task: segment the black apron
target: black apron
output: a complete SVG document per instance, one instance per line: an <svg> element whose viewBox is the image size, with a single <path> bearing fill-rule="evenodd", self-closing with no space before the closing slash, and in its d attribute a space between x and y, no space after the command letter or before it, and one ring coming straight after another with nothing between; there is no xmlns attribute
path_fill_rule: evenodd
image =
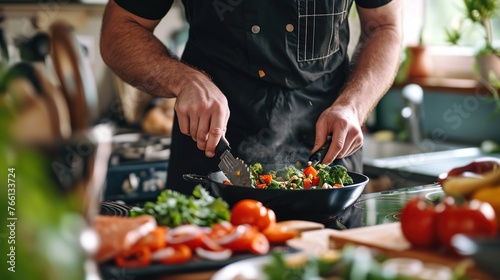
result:
<svg viewBox="0 0 500 280"><path fill-rule="evenodd" d="M334 102L345 83L348 73L347 45L349 41L348 14L354 0L182 0L190 28L189 39L182 58L187 63L208 73L216 84L227 97L231 112L226 136L232 147L232 153L250 162L277 163L293 163L306 160L313 146L315 133L314 129L316 121L321 112ZM182 180L182 174L193 173L204 175L218 170L218 158L206 158L191 138L181 134L175 118L168 172L167 187L186 193L191 193L193 185ZM142 18L156 20L163 18L172 5L173 0L113 0L122 8ZM361 150L347 158L335 160L334 164L343 164L349 171L362 172ZM367 9L381 7L392 0L355 0L357 5Z"/></svg>
<svg viewBox="0 0 500 280"><path fill-rule="evenodd" d="M314 143L315 135L315 124L320 114L335 101L347 78L349 61L346 53L349 39L347 16L352 3L351 0L321 1L302 0L294 1L287 0L219 1L183 0L190 26L189 39L182 57L184 62L207 73L227 97L231 113L227 128L226 136L232 148L232 153L250 163L258 162L278 164L285 163L306 162ZM187 194L191 192L194 184L182 180L182 174L191 173L205 175L218 170L219 158L207 158L191 138L180 133L176 117L174 124L167 182L167 187ZM333 162L345 166L351 171L362 172L361 150L353 155Z"/></svg>

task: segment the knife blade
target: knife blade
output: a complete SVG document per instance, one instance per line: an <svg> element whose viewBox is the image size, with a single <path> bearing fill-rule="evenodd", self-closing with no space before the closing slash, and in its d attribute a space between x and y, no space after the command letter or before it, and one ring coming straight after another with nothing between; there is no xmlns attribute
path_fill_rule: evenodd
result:
<svg viewBox="0 0 500 280"><path fill-rule="evenodd" d="M221 160L218 165L221 171L226 175L233 185L244 186L249 187L253 187L252 184L249 167L246 165L242 159L236 158L230 152L231 148L226 138L222 137L218 144L216 148L216 154Z"/></svg>

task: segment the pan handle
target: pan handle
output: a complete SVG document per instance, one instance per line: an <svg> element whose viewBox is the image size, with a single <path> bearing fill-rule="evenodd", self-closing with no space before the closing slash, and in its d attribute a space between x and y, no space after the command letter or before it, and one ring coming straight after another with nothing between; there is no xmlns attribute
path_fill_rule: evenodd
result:
<svg viewBox="0 0 500 280"><path fill-rule="evenodd" d="M310 165L314 166L322 161L324 156L325 156L331 143L332 138L331 135L328 135L324 145L317 150L309 157L309 161L313 164Z"/></svg>
<svg viewBox="0 0 500 280"><path fill-rule="evenodd" d="M204 175L190 174L183 174L182 176L184 180L191 182L198 183L209 183L210 181L209 177Z"/></svg>

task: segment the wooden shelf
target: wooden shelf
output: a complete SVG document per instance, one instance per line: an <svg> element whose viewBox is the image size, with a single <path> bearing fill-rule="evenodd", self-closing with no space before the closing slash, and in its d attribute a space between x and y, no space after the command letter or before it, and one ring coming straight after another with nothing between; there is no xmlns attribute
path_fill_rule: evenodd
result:
<svg viewBox="0 0 500 280"><path fill-rule="evenodd" d="M477 80L473 79L444 78L440 77L427 77L423 78L411 78L402 83L392 85L396 89L401 88L408 84L417 84L421 86L426 91L434 91L454 93L461 94L473 95L477 94L486 95L491 95L491 92L483 85Z"/></svg>

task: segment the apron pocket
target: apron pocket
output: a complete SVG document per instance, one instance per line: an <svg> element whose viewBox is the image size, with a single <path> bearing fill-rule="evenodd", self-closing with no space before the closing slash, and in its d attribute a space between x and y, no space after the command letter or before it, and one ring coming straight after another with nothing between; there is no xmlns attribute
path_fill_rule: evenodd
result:
<svg viewBox="0 0 500 280"><path fill-rule="evenodd" d="M338 28L341 22L345 19L347 12L347 0L298 0L298 25L297 48L297 61L302 62L321 59L325 58L335 53L339 48L339 39Z"/></svg>

